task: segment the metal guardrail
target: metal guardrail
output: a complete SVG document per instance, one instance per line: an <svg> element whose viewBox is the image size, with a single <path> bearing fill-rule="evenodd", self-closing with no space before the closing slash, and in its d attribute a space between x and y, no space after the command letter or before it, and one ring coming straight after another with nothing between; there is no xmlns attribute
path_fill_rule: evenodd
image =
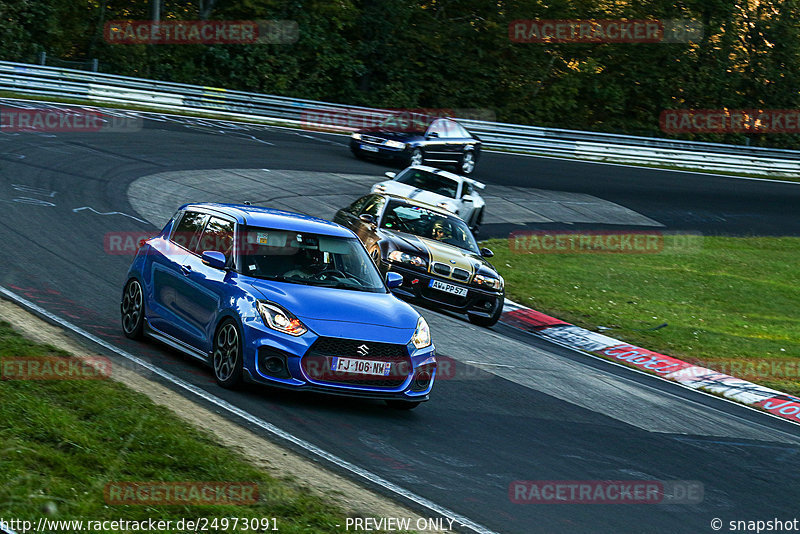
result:
<svg viewBox="0 0 800 534"><path fill-rule="evenodd" d="M25 94L82 100L95 103L113 103L144 106L159 110L181 112L210 112L222 117L263 121L314 129L312 115L328 112L355 119L373 117L385 110L260 94L68 69L0 61L0 89ZM600 161L676 167L712 171L726 171L768 176L800 176L800 151L686 141L548 128L465 119L458 119L462 124L483 139L486 149L529 153ZM359 129L351 124L325 124L323 129L344 132Z"/></svg>

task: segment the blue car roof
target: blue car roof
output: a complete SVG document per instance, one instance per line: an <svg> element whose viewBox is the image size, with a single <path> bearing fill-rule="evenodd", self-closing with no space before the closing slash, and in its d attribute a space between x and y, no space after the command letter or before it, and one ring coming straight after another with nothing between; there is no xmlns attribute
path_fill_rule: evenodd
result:
<svg viewBox="0 0 800 534"><path fill-rule="evenodd" d="M320 218L293 212L257 206L249 205L214 203L192 203L181 206L181 210L192 208L202 208L219 212L234 217L241 224L284 230L319 234L324 235L344 237L355 237L351 231L333 222Z"/></svg>

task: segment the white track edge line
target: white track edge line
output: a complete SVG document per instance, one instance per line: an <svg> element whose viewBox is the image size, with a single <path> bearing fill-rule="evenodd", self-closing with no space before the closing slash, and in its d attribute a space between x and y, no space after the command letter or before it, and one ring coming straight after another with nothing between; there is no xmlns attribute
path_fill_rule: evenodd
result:
<svg viewBox="0 0 800 534"><path fill-rule="evenodd" d="M371 472L334 455L243 410L214 395L207 392L103 340L31 302L0 285L0 293L19 304L42 315L81 336L131 361L189 392L259 427L273 435L290 442L313 454L370 482L376 484L433 512L458 522L461 525L481 534L499 534L467 518L397 485Z"/></svg>

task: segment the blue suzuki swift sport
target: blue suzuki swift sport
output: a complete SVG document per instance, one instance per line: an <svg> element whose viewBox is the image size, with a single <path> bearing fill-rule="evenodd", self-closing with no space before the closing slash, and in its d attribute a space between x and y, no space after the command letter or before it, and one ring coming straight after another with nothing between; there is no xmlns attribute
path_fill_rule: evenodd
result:
<svg viewBox="0 0 800 534"><path fill-rule="evenodd" d="M157 236L143 242L128 273L121 304L122 326L126 336L136 339L146 335L210 364L219 385L230 389L244 380L279 387L382 399L393 407L409 409L428 399L436 375L436 361L428 324L412 307L393 296L389 290L402 282L400 275L389 273L385 282L355 233L334 223L305 215L253 206L203 203L183 205Z"/></svg>

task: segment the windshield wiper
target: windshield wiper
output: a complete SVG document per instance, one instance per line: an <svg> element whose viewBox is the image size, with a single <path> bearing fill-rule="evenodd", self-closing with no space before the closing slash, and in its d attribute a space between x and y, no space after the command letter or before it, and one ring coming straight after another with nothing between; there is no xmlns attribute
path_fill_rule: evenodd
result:
<svg viewBox="0 0 800 534"><path fill-rule="evenodd" d="M285 277L281 275L250 275L252 276L259 279L263 279L273 281L279 281L283 282L287 280L286 279Z"/></svg>

